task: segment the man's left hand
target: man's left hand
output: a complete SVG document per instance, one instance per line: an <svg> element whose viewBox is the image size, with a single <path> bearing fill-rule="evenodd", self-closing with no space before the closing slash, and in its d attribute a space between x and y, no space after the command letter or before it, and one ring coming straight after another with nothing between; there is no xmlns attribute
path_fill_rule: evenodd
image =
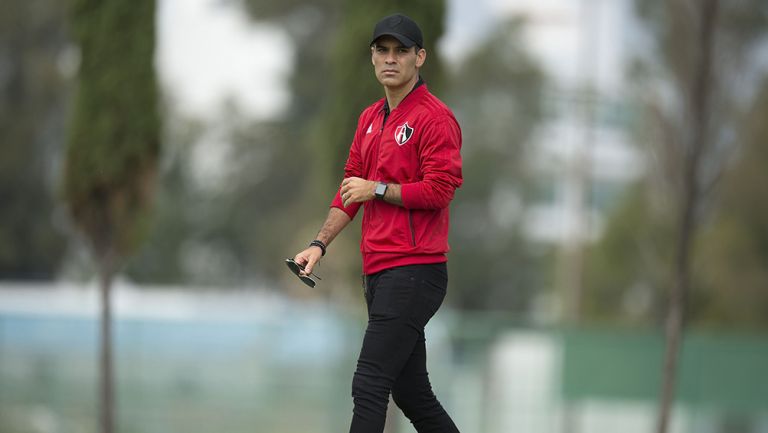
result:
<svg viewBox="0 0 768 433"><path fill-rule="evenodd" d="M368 201L374 199L375 197L376 182L356 177L350 177L344 179L341 185L340 193L344 207L347 207L349 204Z"/></svg>

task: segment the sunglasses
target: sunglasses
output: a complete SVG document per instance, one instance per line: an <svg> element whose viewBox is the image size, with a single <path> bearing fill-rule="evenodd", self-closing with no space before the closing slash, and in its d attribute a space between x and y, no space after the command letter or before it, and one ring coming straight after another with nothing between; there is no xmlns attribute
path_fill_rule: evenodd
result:
<svg viewBox="0 0 768 433"><path fill-rule="evenodd" d="M315 288L316 282L312 277L322 280L318 275L312 273L308 276L301 275L300 272L305 270L305 268L292 259L286 259L285 262L289 269L303 282L310 287Z"/></svg>

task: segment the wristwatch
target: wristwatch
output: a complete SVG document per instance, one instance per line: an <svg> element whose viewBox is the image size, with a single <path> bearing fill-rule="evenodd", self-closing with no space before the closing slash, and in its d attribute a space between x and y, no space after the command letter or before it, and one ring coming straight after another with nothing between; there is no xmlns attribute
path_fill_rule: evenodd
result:
<svg viewBox="0 0 768 433"><path fill-rule="evenodd" d="M388 186L387 184L382 182L378 182L378 183L375 190L375 197L378 199L382 199L383 201Z"/></svg>

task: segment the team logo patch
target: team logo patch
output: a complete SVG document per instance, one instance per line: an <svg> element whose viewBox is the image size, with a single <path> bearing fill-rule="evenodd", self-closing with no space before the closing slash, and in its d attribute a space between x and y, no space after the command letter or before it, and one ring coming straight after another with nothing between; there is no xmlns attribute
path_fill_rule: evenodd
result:
<svg viewBox="0 0 768 433"><path fill-rule="evenodd" d="M406 121L404 124L397 127L395 131L394 137L396 142L401 146L405 144L412 136L415 128L410 127Z"/></svg>

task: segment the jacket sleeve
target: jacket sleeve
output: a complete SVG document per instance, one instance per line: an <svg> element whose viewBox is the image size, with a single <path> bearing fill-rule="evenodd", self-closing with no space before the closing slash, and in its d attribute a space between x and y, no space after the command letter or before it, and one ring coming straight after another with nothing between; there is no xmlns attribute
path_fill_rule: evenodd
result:
<svg viewBox="0 0 768 433"><path fill-rule="evenodd" d="M420 142L419 157L421 180L401 185L401 196L404 207L410 209L440 209L448 207L454 196L455 190L460 187L463 181L462 175L461 144L461 132L458 124L452 116L447 115L434 120L424 131Z"/></svg>
<svg viewBox="0 0 768 433"><path fill-rule="evenodd" d="M363 172L361 150L361 125L365 116L363 112L358 121L358 125L355 134L345 166L345 171L344 178L353 177L362 177ZM346 207L344 207L340 194L340 184L331 203L330 207L336 207L343 211L353 220L363 203L353 203Z"/></svg>

